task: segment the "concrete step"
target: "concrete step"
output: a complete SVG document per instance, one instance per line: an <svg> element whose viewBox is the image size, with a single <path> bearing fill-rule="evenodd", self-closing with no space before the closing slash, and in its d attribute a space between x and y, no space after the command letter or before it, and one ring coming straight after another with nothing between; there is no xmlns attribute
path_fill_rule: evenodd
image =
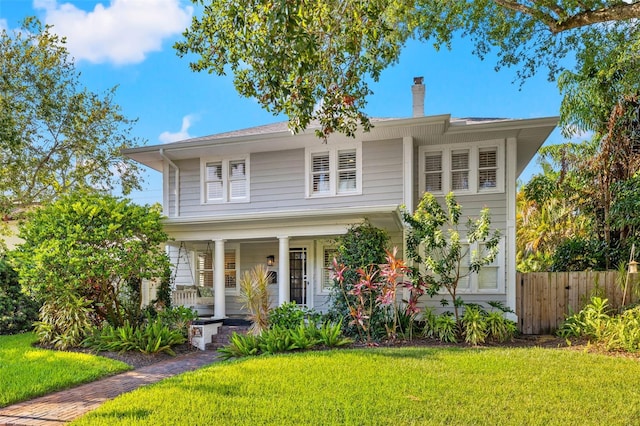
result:
<svg viewBox="0 0 640 426"><path fill-rule="evenodd" d="M223 325L218 329L218 333L212 336L211 343L207 343L206 348L209 349L216 349L228 345L228 344L233 333L246 334L250 326L244 325Z"/></svg>

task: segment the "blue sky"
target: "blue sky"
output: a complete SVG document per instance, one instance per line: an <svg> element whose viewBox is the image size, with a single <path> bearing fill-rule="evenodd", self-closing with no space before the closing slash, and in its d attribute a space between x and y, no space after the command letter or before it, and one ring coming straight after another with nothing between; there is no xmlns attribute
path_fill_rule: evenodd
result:
<svg viewBox="0 0 640 426"><path fill-rule="evenodd" d="M54 26L53 31L67 37L68 47L81 74L81 81L89 90L99 93L114 86L118 86L115 100L128 118L139 118L132 134L154 144L245 128L285 120L261 109L254 100L243 98L236 94L231 76L222 77L190 71L187 59L178 58L172 46L196 12L190 1L180 0L0 0L0 29L15 29L26 16L35 15L43 22ZM374 92L368 102L366 113L374 117L409 117L411 113L411 85L413 76L423 76L426 87L425 115L450 114L454 117L486 117L527 118L555 116L559 113L560 97L555 83L547 81L542 73L521 86L514 82L515 70L507 69L495 72L496 59L491 56L483 61L472 55L470 44L463 40L456 40L451 51L436 51L429 43L411 42L407 44L398 64L384 71L379 81L371 86ZM161 181L158 173L151 171L146 174L144 191L132 194L131 198L142 204L161 201ZM559 131L555 131L546 143L558 143L563 141ZM521 177L526 181L537 168L531 163Z"/></svg>

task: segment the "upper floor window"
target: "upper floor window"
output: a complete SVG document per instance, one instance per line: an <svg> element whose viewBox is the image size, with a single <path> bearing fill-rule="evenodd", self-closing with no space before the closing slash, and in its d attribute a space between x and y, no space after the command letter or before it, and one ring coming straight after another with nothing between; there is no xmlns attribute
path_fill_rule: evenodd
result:
<svg viewBox="0 0 640 426"><path fill-rule="evenodd" d="M202 197L204 203L214 203L240 201L248 201L249 195L249 158L244 158L203 160L201 165L202 171L202 182L203 192Z"/></svg>
<svg viewBox="0 0 640 426"><path fill-rule="evenodd" d="M419 151L419 183L421 192L430 192L436 194L442 194L452 191L456 193L471 194L482 192L504 192L504 145L503 141L490 141L471 146L420 146Z"/></svg>
<svg viewBox="0 0 640 426"><path fill-rule="evenodd" d="M357 143L355 147L351 146L347 147L330 147L324 146L316 148L308 148L306 152L307 181L307 196L329 196L361 193L362 178L361 165L361 144Z"/></svg>

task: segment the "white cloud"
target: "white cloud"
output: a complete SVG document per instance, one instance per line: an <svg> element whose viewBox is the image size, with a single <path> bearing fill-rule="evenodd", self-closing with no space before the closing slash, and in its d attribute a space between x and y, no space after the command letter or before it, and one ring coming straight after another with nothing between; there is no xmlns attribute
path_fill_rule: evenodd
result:
<svg viewBox="0 0 640 426"><path fill-rule="evenodd" d="M107 7L99 2L93 10L88 12L78 8L70 2L59 3L55 0L34 0L34 8L45 10L45 22L54 26L53 31L62 36L67 36L67 46L72 56L77 60L86 60L93 63L102 63L109 62L119 65L143 62L148 53L161 50L163 40L180 33L188 26L194 8L190 6L181 7L179 0L111 0Z"/></svg>
<svg viewBox="0 0 640 426"><path fill-rule="evenodd" d="M182 122L182 126L180 131L173 133L166 131L160 134L159 139L162 143L168 143L176 141L183 140L191 138L188 131L193 121L195 121L196 117L192 115L188 115L183 117Z"/></svg>
<svg viewBox="0 0 640 426"><path fill-rule="evenodd" d="M6 19L0 19L0 31L4 30L7 31L8 31L8 24Z"/></svg>

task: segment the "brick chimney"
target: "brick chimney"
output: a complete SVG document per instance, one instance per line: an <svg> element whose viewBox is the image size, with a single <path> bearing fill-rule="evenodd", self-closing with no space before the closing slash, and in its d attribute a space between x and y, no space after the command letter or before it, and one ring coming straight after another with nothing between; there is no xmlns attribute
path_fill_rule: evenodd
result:
<svg viewBox="0 0 640 426"><path fill-rule="evenodd" d="M414 77L414 83L412 87L413 103L413 117L420 117L424 116L424 109L425 87L423 84L423 77L422 76L418 77Z"/></svg>

